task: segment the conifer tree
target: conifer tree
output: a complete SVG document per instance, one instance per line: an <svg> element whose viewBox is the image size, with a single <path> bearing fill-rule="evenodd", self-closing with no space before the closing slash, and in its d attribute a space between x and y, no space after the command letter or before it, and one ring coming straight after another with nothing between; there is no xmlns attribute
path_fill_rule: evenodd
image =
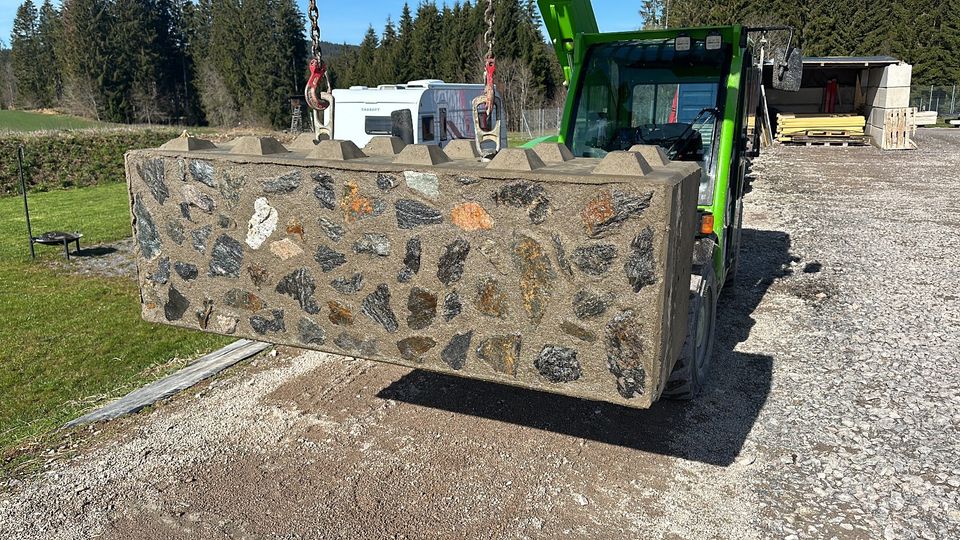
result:
<svg viewBox="0 0 960 540"><path fill-rule="evenodd" d="M37 47L37 64L43 67L45 72L43 90L41 96L41 104L46 107L54 106L59 100L62 93L62 76L60 72L61 66L57 53L58 49L57 41L61 32L60 15L50 0L44 0L39 10L37 33L38 42Z"/></svg>
<svg viewBox="0 0 960 540"><path fill-rule="evenodd" d="M396 50L396 60L397 82L408 82L414 78L412 70L411 57L413 49L412 45L413 39L413 18L409 4L405 2L402 9L398 27L398 38Z"/></svg>
<svg viewBox="0 0 960 540"><path fill-rule="evenodd" d="M376 50L375 70L379 82L383 84L397 83L402 82L399 78L399 73L397 68L398 56L398 34L391 18L388 17L380 42L380 47Z"/></svg>
<svg viewBox="0 0 960 540"><path fill-rule="evenodd" d="M411 79L437 78L438 69L438 53L442 31L441 26L440 13L435 3L427 0L419 5L411 34Z"/></svg>
<svg viewBox="0 0 960 540"><path fill-rule="evenodd" d="M73 112L95 118L121 122L126 119L116 105L116 93L111 91L110 84L116 66L109 39L112 23L108 0L64 0L62 5L63 21L63 32L61 49L63 53L64 93L65 105Z"/></svg>
<svg viewBox="0 0 960 540"><path fill-rule="evenodd" d="M42 106L44 100L45 74L45 68L38 62L41 46L40 40L38 36L38 22L39 15L36 7L32 0L25 0L18 8L15 17L11 34L11 43L13 51L12 58L13 70L18 82L18 94L22 103L29 106Z"/></svg>
<svg viewBox="0 0 960 540"><path fill-rule="evenodd" d="M373 87L380 83L382 79L376 69L379 64L377 61L377 49L379 45L379 40L376 32L372 26L369 26L358 51L357 62L353 78L355 84Z"/></svg>

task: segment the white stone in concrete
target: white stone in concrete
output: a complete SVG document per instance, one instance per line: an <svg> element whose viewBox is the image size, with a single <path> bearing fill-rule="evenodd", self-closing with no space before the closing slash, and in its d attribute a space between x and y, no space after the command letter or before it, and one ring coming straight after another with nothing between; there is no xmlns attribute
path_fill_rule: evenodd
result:
<svg viewBox="0 0 960 540"><path fill-rule="evenodd" d="M278 215L276 210L270 206L266 198L261 197L255 200L254 208L254 212L249 222L246 240L247 245L253 249L258 249L270 236L276 228L278 221Z"/></svg>

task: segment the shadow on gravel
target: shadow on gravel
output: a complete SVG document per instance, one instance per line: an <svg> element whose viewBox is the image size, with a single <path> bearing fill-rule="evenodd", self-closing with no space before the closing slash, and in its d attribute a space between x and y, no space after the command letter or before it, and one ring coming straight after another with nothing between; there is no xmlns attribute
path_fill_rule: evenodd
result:
<svg viewBox="0 0 960 540"><path fill-rule="evenodd" d="M642 410L423 371L412 371L381 391L377 397L535 428L643 451L724 466L734 463L770 391L774 358L770 356L737 352L735 346L746 340L755 323L753 314L772 283L790 273L790 237L784 232L743 229L743 247L737 285L726 288L718 304L718 332L708 387L696 400L689 402L660 401L648 410Z"/></svg>

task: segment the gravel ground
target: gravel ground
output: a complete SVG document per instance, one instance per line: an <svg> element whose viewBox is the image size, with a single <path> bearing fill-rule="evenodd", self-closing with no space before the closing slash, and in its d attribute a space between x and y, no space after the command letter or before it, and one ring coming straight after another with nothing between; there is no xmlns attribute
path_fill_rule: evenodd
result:
<svg viewBox="0 0 960 540"><path fill-rule="evenodd" d="M755 163L746 208L741 282L720 300L718 339L710 387L696 403L661 403L646 412L446 377L332 355L283 348L141 415L70 435L74 456L51 458L37 475L6 480L0 499L0 538L368 538L472 537L835 538L960 538L960 280L954 244L960 213L954 187L960 164L960 130L925 130L918 133L919 151L884 153L872 148L776 148Z"/></svg>

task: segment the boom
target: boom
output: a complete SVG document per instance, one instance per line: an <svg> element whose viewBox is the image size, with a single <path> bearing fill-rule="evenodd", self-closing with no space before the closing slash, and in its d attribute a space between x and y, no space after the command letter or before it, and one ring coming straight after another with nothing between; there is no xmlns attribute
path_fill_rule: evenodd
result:
<svg viewBox="0 0 960 540"><path fill-rule="evenodd" d="M564 72L565 80L569 84L571 80L576 56L574 52L576 36L580 34L599 33L599 29L591 2L587 0L537 0L545 24Z"/></svg>

